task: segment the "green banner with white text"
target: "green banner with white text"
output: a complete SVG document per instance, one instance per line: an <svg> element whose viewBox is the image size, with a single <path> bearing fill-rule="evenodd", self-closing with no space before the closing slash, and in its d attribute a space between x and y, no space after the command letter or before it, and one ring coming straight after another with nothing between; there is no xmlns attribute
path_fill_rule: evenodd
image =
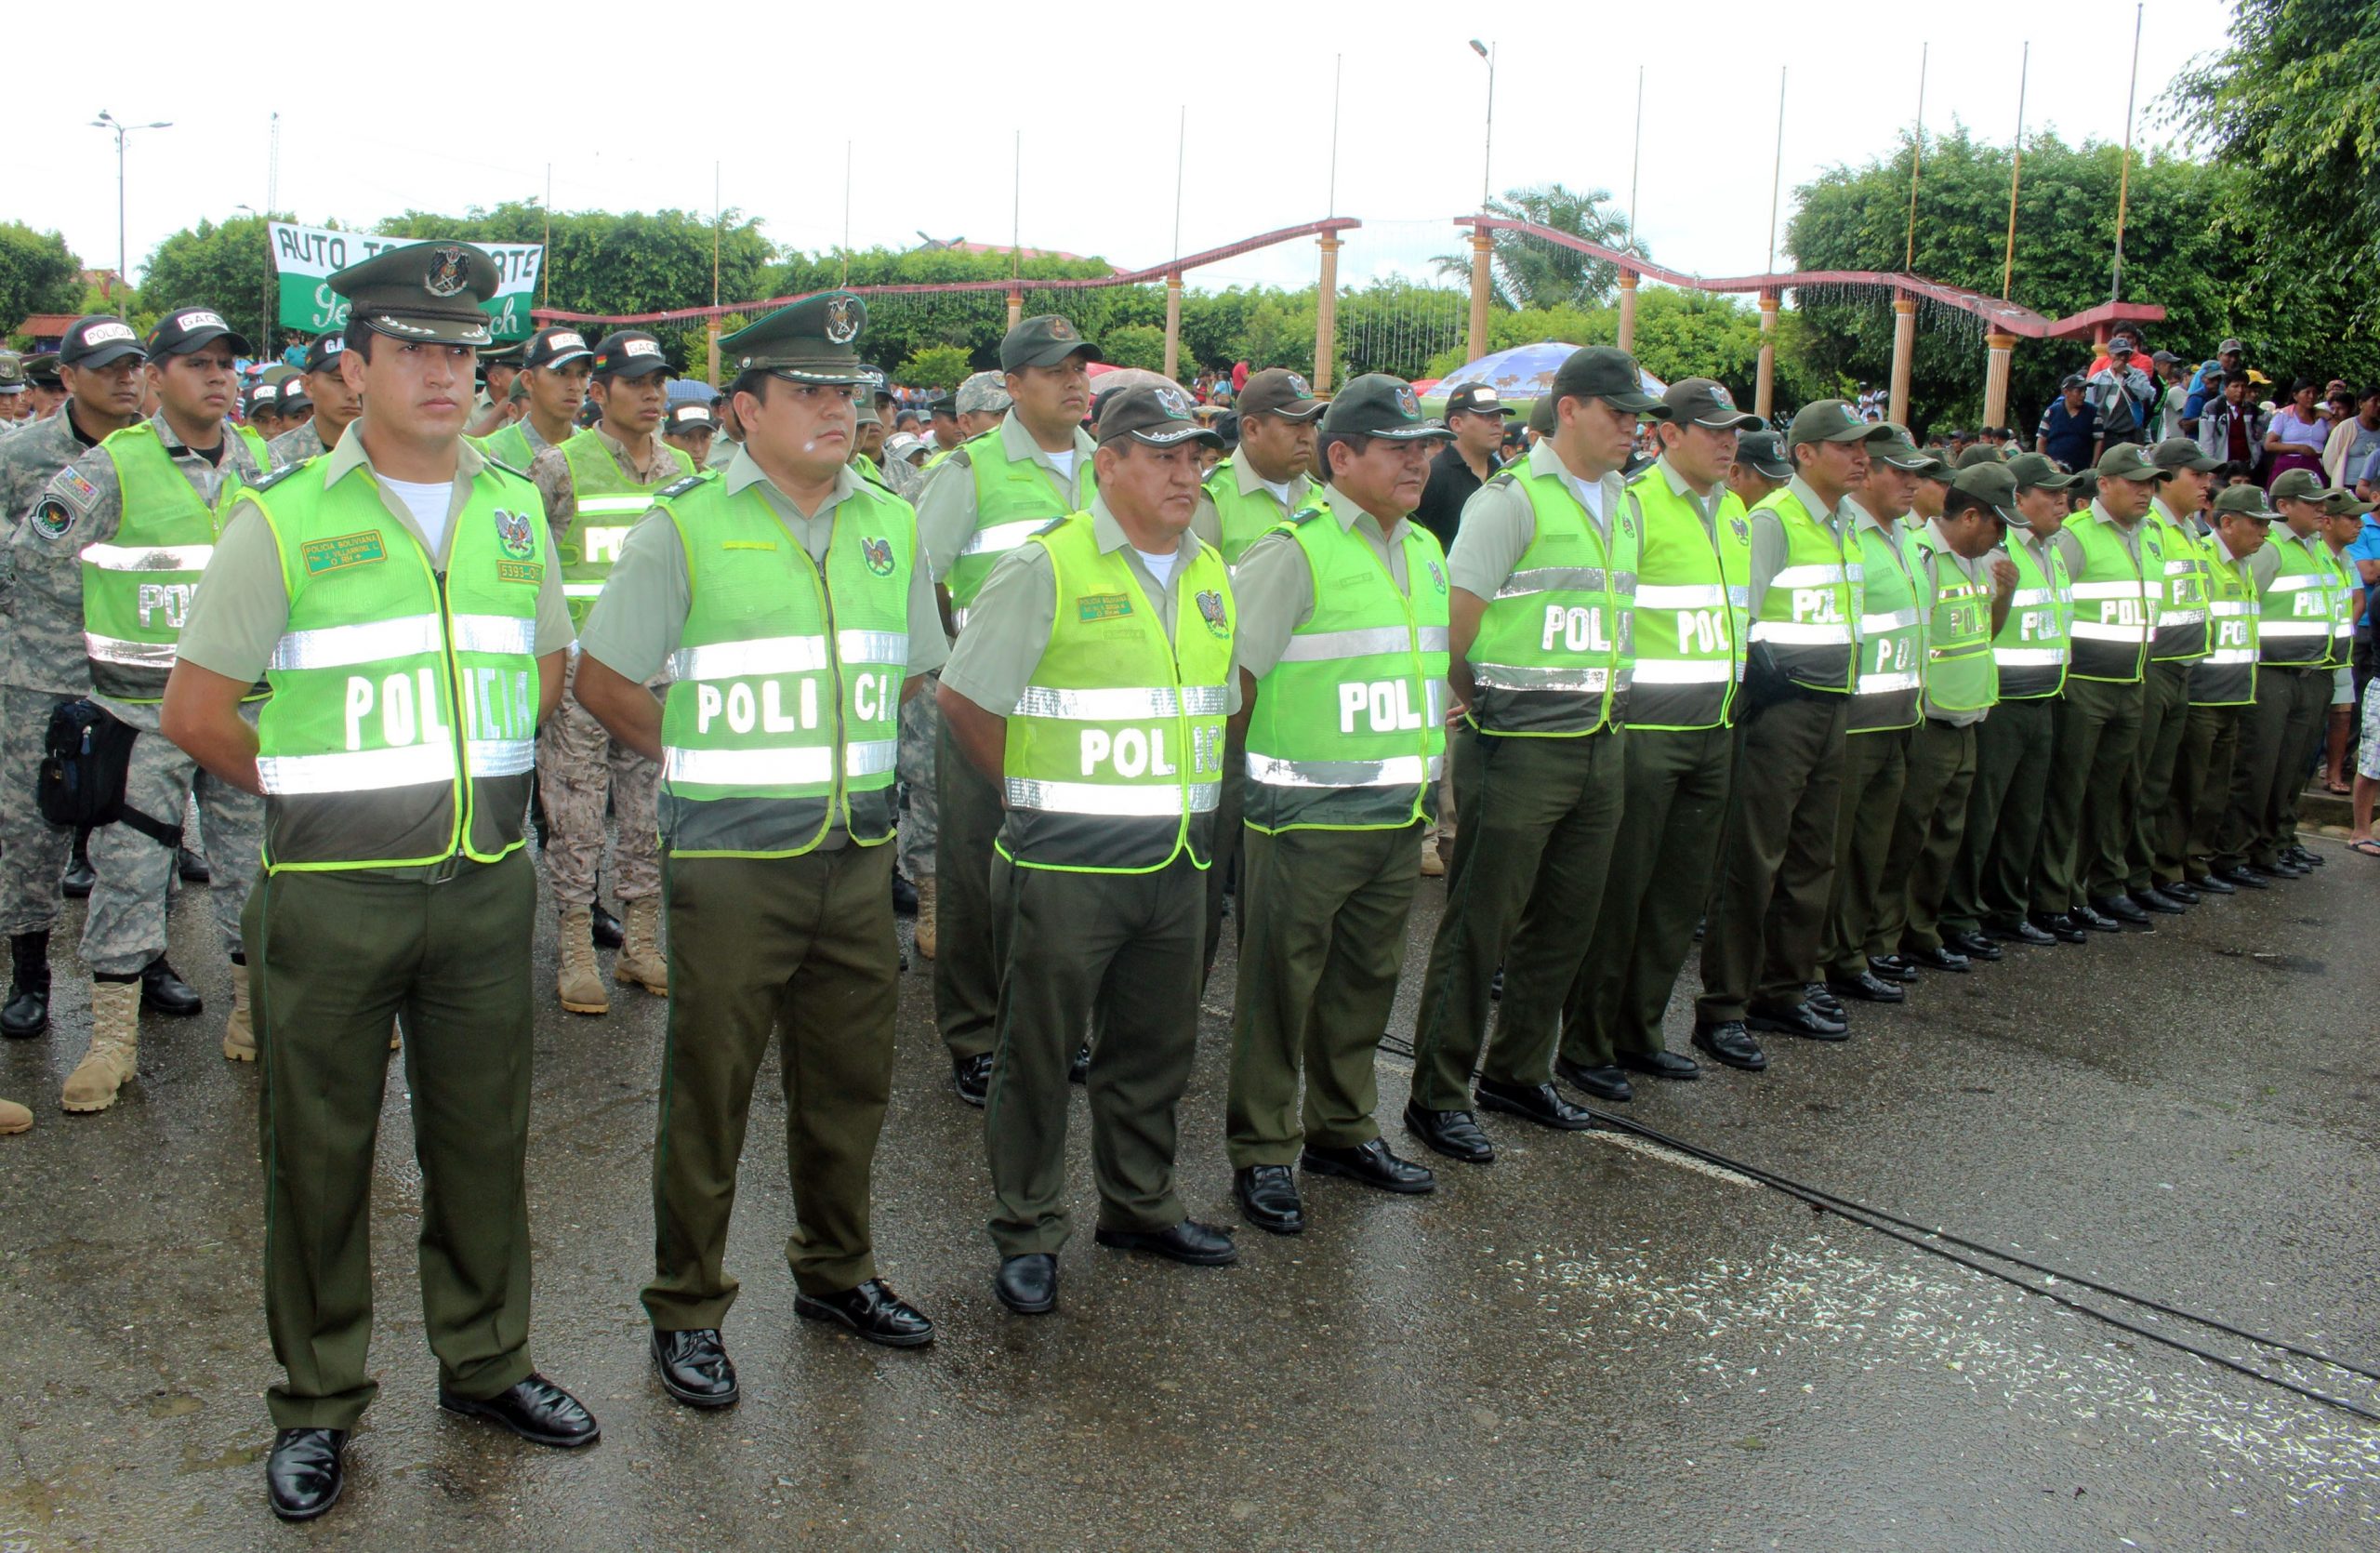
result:
<svg viewBox="0 0 2380 1553"><path fill-rule="evenodd" d="M277 275L277 325L311 335L345 326L349 312L349 301L331 291L326 277L378 253L430 240L412 237L390 237L273 222L268 224L272 258ZM530 312L542 270L543 246L484 243L466 237L495 259L500 277L496 294L483 305L497 341L524 340L536 328Z"/></svg>

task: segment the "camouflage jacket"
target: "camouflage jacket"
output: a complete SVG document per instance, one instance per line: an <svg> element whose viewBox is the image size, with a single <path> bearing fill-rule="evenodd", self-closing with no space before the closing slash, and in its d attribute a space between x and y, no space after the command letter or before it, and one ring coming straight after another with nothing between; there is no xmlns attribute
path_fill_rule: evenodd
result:
<svg viewBox="0 0 2380 1553"><path fill-rule="evenodd" d="M311 417L299 426L273 439L268 445L275 469L287 468L327 451L316 429L316 421Z"/></svg>

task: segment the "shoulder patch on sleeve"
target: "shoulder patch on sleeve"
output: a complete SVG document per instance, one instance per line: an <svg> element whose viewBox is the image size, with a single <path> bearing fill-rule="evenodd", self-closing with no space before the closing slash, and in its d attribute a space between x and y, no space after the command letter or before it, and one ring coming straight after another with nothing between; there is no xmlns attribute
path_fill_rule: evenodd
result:
<svg viewBox="0 0 2380 1553"><path fill-rule="evenodd" d="M53 485L54 493L86 511L99 498L98 487L76 468L70 465L56 476Z"/></svg>
<svg viewBox="0 0 2380 1553"><path fill-rule="evenodd" d="M81 515L55 496L46 496L34 506L27 520L40 536L52 540L64 538L71 531Z"/></svg>
<svg viewBox="0 0 2380 1553"><path fill-rule="evenodd" d="M1509 466L1494 472L1484 484L1488 486L1497 487L1512 485L1517 478L1514 467Z"/></svg>
<svg viewBox="0 0 2380 1553"><path fill-rule="evenodd" d="M1286 524L1291 526L1302 526L1325 514L1326 509L1318 504L1301 507L1286 518Z"/></svg>
<svg viewBox="0 0 2380 1553"><path fill-rule="evenodd" d="M701 485L708 476L706 472L683 477L663 487L657 494L659 498L675 498L683 496Z"/></svg>
<svg viewBox="0 0 2380 1553"><path fill-rule="evenodd" d="M248 483L245 488L256 491L269 490L299 471L310 466L318 456L314 456L283 467Z"/></svg>

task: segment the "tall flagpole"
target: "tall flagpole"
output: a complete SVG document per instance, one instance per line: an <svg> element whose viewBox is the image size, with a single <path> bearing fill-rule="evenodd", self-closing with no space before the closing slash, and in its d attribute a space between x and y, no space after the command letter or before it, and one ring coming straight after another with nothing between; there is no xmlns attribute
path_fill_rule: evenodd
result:
<svg viewBox="0 0 2380 1553"><path fill-rule="evenodd" d="M2115 234L2113 268L2111 277L2110 301L2120 299L2122 265L2122 246L2127 206L2129 167L2132 151L2134 106L2136 91L2137 69L2142 20L2146 8L2144 4L2136 6L2135 40L2130 82L2128 86L2125 141L2120 179L2119 201Z"/></svg>
<svg viewBox="0 0 2380 1553"><path fill-rule="evenodd" d="M1776 265L1776 235L1781 189L1781 143L1785 120L1786 94L1788 73L1786 67L1780 66L1778 124L1772 180L1772 203L1769 228L1768 255L1765 272L1774 273Z"/></svg>
<svg viewBox="0 0 2380 1553"><path fill-rule="evenodd" d="M1904 272L1913 272L1914 230L1919 182L1922 166L1924 126L1924 107L1930 43L1922 45L1916 124L1912 142L1912 166L1905 251Z"/></svg>
<svg viewBox="0 0 2380 1553"><path fill-rule="evenodd" d="M1644 106L1645 67L1640 64L1636 99L1635 126L1632 151L1631 188L1628 212L1630 246L1633 249L1636 244L1639 176L1641 165L1641 139Z"/></svg>
<svg viewBox="0 0 2380 1553"><path fill-rule="evenodd" d="M2016 224L2018 190L2020 179L2027 81L2029 73L2030 41L2025 44L2020 64L2020 86L2016 137L2013 146L2011 187L2003 267L2003 299L2010 299L2013 280L2014 243Z"/></svg>

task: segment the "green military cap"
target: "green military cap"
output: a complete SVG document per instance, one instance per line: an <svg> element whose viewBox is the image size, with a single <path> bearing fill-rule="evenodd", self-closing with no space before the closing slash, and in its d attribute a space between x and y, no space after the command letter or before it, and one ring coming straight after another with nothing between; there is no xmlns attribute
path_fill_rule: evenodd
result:
<svg viewBox="0 0 2380 1553"><path fill-rule="evenodd" d="M1183 390L1170 384L1141 385L1114 392L1107 396L1097 424L1096 439L1101 446L1127 439L1161 448L1197 441L1221 449L1225 445L1218 433L1196 420L1190 397Z"/></svg>
<svg viewBox="0 0 2380 1553"><path fill-rule="evenodd" d="M2096 465L2096 473L2101 479L2113 478L2140 481L2154 479L2160 471L2157 466L2148 460L2140 447L2133 444L2119 444L2107 449Z"/></svg>
<svg viewBox="0 0 2380 1553"><path fill-rule="evenodd" d="M1918 448L1905 429L1886 421L1884 428L1890 432L1890 436L1872 439L1870 444L1871 456L1881 459L1893 467L1925 478L1950 481L1952 472L1950 466L1931 453Z"/></svg>
<svg viewBox="0 0 2380 1553"><path fill-rule="evenodd" d="M1070 321L1061 315L1051 314L1024 319L1007 332L1000 344L999 358L1002 372L1012 372L1027 366L1052 366L1080 353L1094 363L1104 359L1099 349L1082 337Z"/></svg>
<svg viewBox="0 0 2380 1553"><path fill-rule="evenodd" d="M516 376L507 392L508 401L523 400L527 398L529 392L529 382L525 373Z"/></svg>
<svg viewBox="0 0 2380 1553"><path fill-rule="evenodd" d="M1964 469L1979 463L1995 463L2004 461L2006 457L2004 451L1990 445L1977 443L1963 450L1955 461L1955 468Z"/></svg>
<svg viewBox="0 0 2380 1553"><path fill-rule="evenodd" d="M2095 467L2074 471L2072 478L2074 482L2073 494L2085 500L2096 500L2099 473Z"/></svg>
<svg viewBox="0 0 2380 1553"><path fill-rule="evenodd" d="M814 295L774 311L722 339L721 347L734 358L739 370L759 370L797 382L833 385L856 385L870 381L871 374L860 360L857 346L866 325L865 299L845 290Z"/></svg>
<svg viewBox="0 0 2380 1553"><path fill-rule="evenodd" d="M494 297L501 276L495 259L474 245L452 242L417 243L385 250L327 277L329 288L350 302L350 326L361 325L397 338L481 347L494 343L489 318L479 305Z"/></svg>
<svg viewBox="0 0 2380 1553"><path fill-rule="evenodd" d="M493 365L499 365L518 367L524 364L526 341L514 341L501 346L495 345L483 349L479 353L479 364L483 368Z"/></svg>
<svg viewBox="0 0 2380 1553"><path fill-rule="evenodd" d="M1551 393L1540 396L1533 403L1526 422L1527 428L1543 436L1553 435L1558 428L1558 402Z"/></svg>
<svg viewBox="0 0 2380 1553"><path fill-rule="evenodd" d="M1984 461L1959 468L1950 482L1950 502L1956 506L1963 498L1981 504L2003 523L2030 527L2016 508L2017 485L2015 474L2004 462Z"/></svg>
<svg viewBox="0 0 2380 1553"><path fill-rule="evenodd" d="M16 352L0 349L0 392L14 393L24 392L28 385L21 359Z"/></svg>
<svg viewBox="0 0 2380 1553"><path fill-rule="evenodd" d="M2220 461L2205 456L2194 440L2187 437L2162 439L2149 447L2148 453L2149 459L2161 471L2189 470L2205 472L2220 468Z"/></svg>
<svg viewBox="0 0 2380 1553"><path fill-rule="evenodd" d="M2017 491L2043 488L2061 491L2070 489L2078 484L2078 477L2061 471L2056 463L2046 456L2036 452L2020 454L2005 461Z"/></svg>
<svg viewBox="0 0 2380 1553"><path fill-rule="evenodd" d="M2325 515L2331 517L2358 517L2374 511L2380 504L2359 500L2352 492L2343 487L2334 487L2321 498Z"/></svg>
<svg viewBox="0 0 2380 1553"><path fill-rule="evenodd" d="M2226 514L2243 516L2268 524L2279 515L2268 503L2265 494L2252 483L2243 481L2228 486L2215 498L2213 510L2217 519Z"/></svg>
<svg viewBox="0 0 2380 1553"><path fill-rule="evenodd" d="M882 425L882 419L876 407L873 395L866 392L855 393L853 401L855 413L855 425ZM867 385L862 384L856 386L864 388Z"/></svg>
<svg viewBox="0 0 2380 1553"><path fill-rule="evenodd" d="M57 387L61 383L60 364L57 355L51 352L37 352L23 361L23 370L28 382L37 386Z"/></svg>
<svg viewBox="0 0 2380 1553"><path fill-rule="evenodd" d="M1765 429L1745 433L1738 440L1737 461L1744 463L1765 477L1773 480L1788 480L1795 472L1778 432Z"/></svg>
<svg viewBox="0 0 2380 1553"><path fill-rule="evenodd" d="M1355 378L1331 399L1318 424L1319 431L1329 434L1373 437L1400 441L1452 438L1443 421L1424 416L1419 397L1408 381L1389 374L1372 373Z"/></svg>
<svg viewBox="0 0 2380 1553"><path fill-rule="evenodd" d="M1890 426L1864 421L1847 402L1838 398L1818 400L1802 407L1796 414L1786 435L1787 447L1828 442L1862 442L1890 438L1894 433Z"/></svg>
<svg viewBox="0 0 2380 1553"><path fill-rule="evenodd" d="M1723 384L1705 378L1687 378L1672 384L1661 397L1671 423L1679 426L1699 426L1717 431L1752 431L1763 424L1757 417L1740 411Z"/></svg>
<svg viewBox="0 0 2380 1553"><path fill-rule="evenodd" d="M1005 388L999 372L985 371L973 374L963 380L953 395L956 414L1005 412L1012 402Z"/></svg>
<svg viewBox="0 0 2380 1553"><path fill-rule="evenodd" d="M1616 347L1593 346L1580 348L1561 364L1546 394L1553 398L1601 398L1619 409L1655 418L1667 419L1669 412L1663 401L1644 392L1643 373L1632 354Z"/></svg>
<svg viewBox="0 0 2380 1553"><path fill-rule="evenodd" d="M1314 396L1306 378L1284 368L1267 368L1251 374L1237 398L1238 413L1244 416L1268 415L1293 421L1310 421L1324 413L1325 402Z"/></svg>
<svg viewBox="0 0 2380 1553"><path fill-rule="evenodd" d="M2272 482L2268 492L2273 500L2294 499L2319 503L2322 500L2328 488L2316 471L2300 468L2287 471Z"/></svg>

